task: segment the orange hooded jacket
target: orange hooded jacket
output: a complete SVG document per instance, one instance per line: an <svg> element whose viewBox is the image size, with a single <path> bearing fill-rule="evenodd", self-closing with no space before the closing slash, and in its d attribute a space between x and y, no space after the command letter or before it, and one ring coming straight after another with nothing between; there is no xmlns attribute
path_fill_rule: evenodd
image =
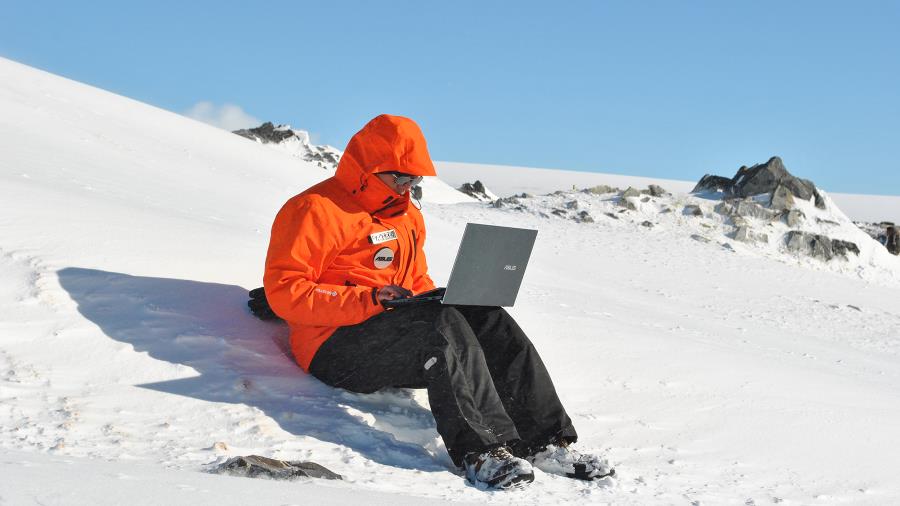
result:
<svg viewBox="0 0 900 506"><path fill-rule="evenodd" d="M315 185L289 200L278 213L273 224L264 275L265 292L270 305L276 314L288 322L291 330L291 348L297 362L306 372L319 346L339 327L360 323L385 310L375 298L378 289L386 285L398 285L417 293L435 288L428 274L423 247L425 239L424 221L419 210L410 204L409 192L401 196L372 174L394 171L423 176L434 176L435 172L422 132L411 119L380 114L352 137L333 177Z"/></svg>

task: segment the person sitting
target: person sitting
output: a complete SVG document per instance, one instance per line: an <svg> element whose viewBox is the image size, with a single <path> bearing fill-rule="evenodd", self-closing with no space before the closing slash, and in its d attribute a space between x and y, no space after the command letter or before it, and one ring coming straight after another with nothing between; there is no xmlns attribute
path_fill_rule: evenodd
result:
<svg viewBox="0 0 900 506"><path fill-rule="evenodd" d="M464 469L467 479L478 486L503 489L533 481L534 469L584 480L595 480L615 474L605 459L574 450L578 436L535 347L513 318L501 307L465 306L430 303L388 310L381 303L436 288L429 275L424 248L426 232L423 216L410 199L410 189L436 173L422 133L416 122L401 116L379 115L352 137L333 176L292 197L279 211L273 223L264 274L264 295L272 311L289 324L291 349L298 365L327 385L365 394L389 387L426 388L437 429L454 464Z"/></svg>

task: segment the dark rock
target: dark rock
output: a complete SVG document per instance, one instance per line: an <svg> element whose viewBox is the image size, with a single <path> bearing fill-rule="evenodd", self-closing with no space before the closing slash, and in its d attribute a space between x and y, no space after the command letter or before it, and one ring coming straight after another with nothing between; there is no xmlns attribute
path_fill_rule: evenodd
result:
<svg viewBox="0 0 900 506"><path fill-rule="evenodd" d="M492 206L496 208L501 208L511 206L524 207L520 205L520 201L518 197L513 196L511 197L501 198L496 200L491 203Z"/></svg>
<svg viewBox="0 0 900 506"><path fill-rule="evenodd" d="M295 137L305 149L305 153L300 153L303 160L313 162L321 168L335 170L341 157L340 152L329 146L319 146L309 143L308 133L295 131L286 125L275 126L270 122L266 122L258 127L233 131L234 134L265 144L270 143L279 144Z"/></svg>
<svg viewBox="0 0 900 506"><path fill-rule="evenodd" d="M488 195L485 186L478 179L473 183L465 183L457 190L481 201L492 201L493 199Z"/></svg>
<svg viewBox="0 0 900 506"><path fill-rule="evenodd" d="M685 206L683 211L683 215L699 216L703 216L703 212L701 208L697 205L690 204Z"/></svg>
<svg viewBox="0 0 900 506"><path fill-rule="evenodd" d="M852 253L858 256L860 253L859 247L855 243L848 241L839 240L835 239L836 240L832 240L832 247L835 254L845 256L843 257L848 257L848 253Z"/></svg>
<svg viewBox="0 0 900 506"><path fill-rule="evenodd" d="M668 193L666 190L659 186L654 184L648 185L648 190L650 195L655 197L659 197L667 195Z"/></svg>
<svg viewBox="0 0 900 506"><path fill-rule="evenodd" d="M814 197L815 197L815 201L814 205L818 208L823 210L826 209L826 204L824 198L816 190Z"/></svg>
<svg viewBox="0 0 900 506"><path fill-rule="evenodd" d="M827 237L816 234L810 234L798 231L790 231L785 237L786 245L788 250L800 253L826 261L831 260L834 256L831 240Z"/></svg>
<svg viewBox="0 0 900 506"><path fill-rule="evenodd" d="M644 221L640 224L643 226L649 228L651 228L655 225L651 222L649 221Z"/></svg>
<svg viewBox="0 0 900 506"><path fill-rule="evenodd" d="M568 209L577 209L578 207L578 202L577 200L573 200L565 203L565 207Z"/></svg>
<svg viewBox="0 0 900 506"><path fill-rule="evenodd" d="M879 223L853 222L854 224L887 249L892 254L897 255L900 251L900 232L897 227L893 222L884 221Z"/></svg>
<svg viewBox="0 0 900 506"><path fill-rule="evenodd" d="M619 190L618 188L607 186L609 185L598 185L593 187L582 190L583 193L588 193L598 195L618 192Z"/></svg>
<svg viewBox="0 0 900 506"><path fill-rule="evenodd" d="M479 194L483 195L485 193L485 189L484 184L477 180L473 183L464 183L458 190L462 192L470 195L475 194Z"/></svg>
<svg viewBox="0 0 900 506"><path fill-rule="evenodd" d="M794 230L789 232L785 237L786 246L788 250L809 255L809 256L826 261L830 260L837 255L847 258L849 252L859 256L860 249L854 242L832 239L822 235L806 233Z"/></svg>
<svg viewBox="0 0 900 506"><path fill-rule="evenodd" d="M782 179L780 183L786 187L791 193L801 199L808 200L817 194L816 187L811 181L805 179L801 179L790 175Z"/></svg>
<svg viewBox="0 0 900 506"><path fill-rule="evenodd" d="M567 216L567 211L560 209L557 208L552 210L551 209L551 213L555 215L563 217Z"/></svg>
<svg viewBox="0 0 900 506"><path fill-rule="evenodd" d="M641 202L645 203L650 201L650 197L644 196L646 197L641 198Z"/></svg>
<svg viewBox="0 0 900 506"><path fill-rule="evenodd" d="M885 242L883 243L889 253L896 255L900 254L900 231L894 226L888 226L885 231Z"/></svg>
<svg viewBox="0 0 900 506"><path fill-rule="evenodd" d="M284 461L252 455L231 458L213 471L220 474L227 474L254 478L259 477L264 477L281 480L302 477L335 480L342 480L342 476L333 472L322 466L313 462L297 461Z"/></svg>
<svg viewBox="0 0 900 506"><path fill-rule="evenodd" d="M255 128L236 130L233 133L247 138L265 143L279 143L296 135L291 129L276 127L270 122L265 122L260 126Z"/></svg>
<svg viewBox="0 0 900 506"><path fill-rule="evenodd" d="M721 176L705 174L695 186L691 193L695 193L711 191L712 192L721 192L730 193L731 192L732 180Z"/></svg>
<svg viewBox="0 0 900 506"><path fill-rule="evenodd" d="M695 240L699 242L705 243L709 243L710 239L706 237L696 234L692 234L690 237Z"/></svg>
<svg viewBox="0 0 900 506"><path fill-rule="evenodd" d="M732 179L732 193L738 197L747 197L771 192L784 179L790 175L785 168L781 159L777 156L772 158L764 164L757 164L749 168L742 167Z"/></svg>
<svg viewBox="0 0 900 506"><path fill-rule="evenodd" d="M587 211L582 211L578 213L578 215L574 218L576 222L584 223L593 223L595 220L590 215Z"/></svg>
<svg viewBox="0 0 900 506"><path fill-rule="evenodd" d="M774 191L773 190L770 202L770 208L778 210L786 210L794 208L794 198L792 193L788 186L783 184L778 184Z"/></svg>
<svg viewBox="0 0 900 506"><path fill-rule="evenodd" d="M320 146L308 145L309 151L304 157L304 160L316 162L319 167L336 169L340 159L340 154L325 146Z"/></svg>
<svg viewBox="0 0 900 506"><path fill-rule="evenodd" d="M613 219L619 220L618 219L620 218L614 214L610 212L606 212L605 215Z"/></svg>
<svg viewBox="0 0 900 506"><path fill-rule="evenodd" d="M696 184L693 193L708 191L724 192L726 196L744 198L764 194L769 194L771 198L780 184L795 197L807 200L815 197L815 205L821 209L825 208L824 198L820 195L812 181L795 177L788 172L780 158L776 156L771 158L765 163L755 165L749 168L742 166L730 180L724 177L707 174ZM784 207L775 207L780 209Z"/></svg>
<svg viewBox="0 0 900 506"><path fill-rule="evenodd" d="M763 220L772 220L777 214L771 210L764 207L755 202L748 200L738 200L732 211L732 216L739 216L747 218L753 218Z"/></svg>

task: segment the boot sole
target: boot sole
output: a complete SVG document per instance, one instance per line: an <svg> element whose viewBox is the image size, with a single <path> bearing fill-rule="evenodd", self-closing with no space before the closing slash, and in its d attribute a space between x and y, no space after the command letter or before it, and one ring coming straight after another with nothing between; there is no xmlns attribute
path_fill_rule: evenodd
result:
<svg viewBox="0 0 900 506"><path fill-rule="evenodd" d="M514 488L519 489L524 488L525 485L534 481L534 473L529 473L527 474L520 474L509 480L504 482L507 477L503 477L487 484L491 489L506 490Z"/></svg>

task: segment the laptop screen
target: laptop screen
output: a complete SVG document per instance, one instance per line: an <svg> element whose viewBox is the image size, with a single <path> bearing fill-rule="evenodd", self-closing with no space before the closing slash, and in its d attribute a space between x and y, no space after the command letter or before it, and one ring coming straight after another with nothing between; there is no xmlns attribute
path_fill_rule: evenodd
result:
<svg viewBox="0 0 900 506"><path fill-rule="evenodd" d="M447 289L442 302L446 304L500 306L510 307L514 305L537 234L536 230L468 223L466 227L448 282Z"/></svg>

